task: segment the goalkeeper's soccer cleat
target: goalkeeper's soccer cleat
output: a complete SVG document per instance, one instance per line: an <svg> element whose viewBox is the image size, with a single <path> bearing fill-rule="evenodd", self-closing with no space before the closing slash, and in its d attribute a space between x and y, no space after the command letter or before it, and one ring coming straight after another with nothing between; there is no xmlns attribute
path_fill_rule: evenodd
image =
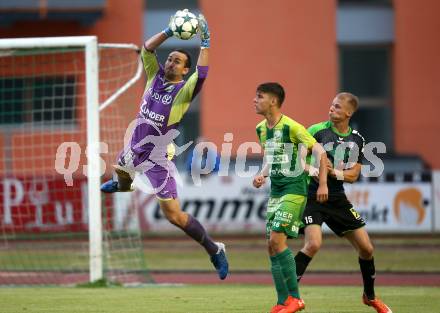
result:
<svg viewBox="0 0 440 313"><path fill-rule="evenodd" d="M126 190L121 190L117 181L109 180L101 185L100 190L105 193L125 192L130 192L134 191L134 190L133 186L130 186L130 188Z"/></svg>
<svg viewBox="0 0 440 313"><path fill-rule="evenodd" d="M284 304L285 307L281 310L280 309L279 313L292 313L300 311L304 309L305 307L304 301L302 299L296 298L293 297L289 295Z"/></svg>
<svg viewBox="0 0 440 313"><path fill-rule="evenodd" d="M102 184L100 188L102 192L107 193L112 193L117 192L119 191L118 186L118 182L111 180L108 181Z"/></svg>
<svg viewBox="0 0 440 313"><path fill-rule="evenodd" d="M284 305L278 304L274 306L273 306L270 312L271 313L278 313L285 308L287 308Z"/></svg>
<svg viewBox="0 0 440 313"><path fill-rule="evenodd" d="M228 269L229 267L225 251L225 246L223 243L217 242L216 241L216 245L218 246L218 252L215 254L211 256L211 261L216 269L220 279L223 280L227 277L228 273Z"/></svg>
<svg viewBox="0 0 440 313"><path fill-rule="evenodd" d="M375 299L371 300L369 300L367 296L364 293L362 299L364 304L373 307L376 311L378 313L392 313L392 310L378 298L376 297Z"/></svg>

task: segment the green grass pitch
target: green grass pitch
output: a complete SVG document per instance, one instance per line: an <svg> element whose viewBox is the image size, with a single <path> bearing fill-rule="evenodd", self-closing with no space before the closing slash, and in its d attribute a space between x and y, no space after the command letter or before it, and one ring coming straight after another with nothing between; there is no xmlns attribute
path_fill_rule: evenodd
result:
<svg viewBox="0 0 440 313"><path fill-rule="evenodd" d="M33 313L140 313L257 313L268 312L275 301L275 294L273 288L269 286L243 285L206 285L202 286L156 286L137 288L99 288L95 289L81 288L0 288L0 307L2 313L16 313L20 312ZM360 299L361 293L360 287L326 287L304 286L302 290L302 296L306 303L305 313L374 313L373 309L362 304ZM378 287L377 291L395 313L440 313L440 288L420 287Z"/></svg>

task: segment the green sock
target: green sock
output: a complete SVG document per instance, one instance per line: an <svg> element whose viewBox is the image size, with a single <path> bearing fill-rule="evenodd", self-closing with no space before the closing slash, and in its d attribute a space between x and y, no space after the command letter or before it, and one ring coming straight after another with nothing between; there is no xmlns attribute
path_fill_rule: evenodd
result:
<svg viewBox="0 0 440 313"><path fill-rule="evenodd" d="M277 257L276 256L272 256L270 257L271 263L271 270L272 276L276 290L278 299L277 300L277 304L283 304L287 298L288 296L288 291L281 268L280 264Z"/></svg>
<svg viewBox="0 0 440 313"><path fill-rule="evenodd" d="M287 286L288 291L291 296L296 298L300 298L297 279L296 270L296 265L294 257L290 249L287 249L280 253L275 256L278 260Z"/></svg>

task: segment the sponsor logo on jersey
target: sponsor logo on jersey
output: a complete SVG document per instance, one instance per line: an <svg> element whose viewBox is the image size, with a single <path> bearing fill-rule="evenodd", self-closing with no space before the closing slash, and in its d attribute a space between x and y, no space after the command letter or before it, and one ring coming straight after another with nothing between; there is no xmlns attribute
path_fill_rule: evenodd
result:
<svg viewBox="0 0 440 313"><path fill-rule="evenodd" d="M152 101L160 102L163 104L167 105L171 104L173 100L173 96L169 94L161 94L156 91L155 92L151 86L147 91L147 96L154 100Z"/></svg>
<svg viewBox="0 0 440 313"><path fill-rule="evenodd" d="M144 118L149 120L159 127L163 127L163 124L165 120L165 115L160 114L151 110L147 107L147 103L145 99L144 99L142 104L141 107L141 113Z"/></svg>
<svg viewBox="0 0 440 313"><path fill-rule="evenodd" d="M175 86L176 85L172 84L164 88L165 91L169 93L170 93L174 90Z"/></svg>
<svg viewBox="0 0 440 313"><path fill-rule="evenodd" d="M280 140L282 137L282 131L280 130L275 130L274 133L274 139L276 140Z"/></svg>
<svg viewBox="0 0 440 313"><path fill-rule="evenodd" d="M269 164L282 164L289 163L290 160L289 159L288 155L284 154L276 155L272 155L268 154L270 155L266 155L266 162Z"/></svg>
<svg viewBox="0 0 440 313"><path fill-rule="evenodd" d="M281 176L279 175L286 176L295 177L299 176L302 172L295 173L288 168L283 168L279 169L271 169L270 174L272 176Z"/></svg>
<svg viewBox="0 0 440 313"><path fill-rule="evenodd" d="M165 105L168 105L172 103L173 99L174 98L170 95L166 95L168 94L164 95L163 95L162 99L162 103Z"/></svg>
<svg viewBox="0 0 440 313"><path fill-rule="evenodd" d="M292 219L293 218L293 214L288 212L283 211L279 211L279 210L275 212L275 216L278 218L288 219Z"/></svg>

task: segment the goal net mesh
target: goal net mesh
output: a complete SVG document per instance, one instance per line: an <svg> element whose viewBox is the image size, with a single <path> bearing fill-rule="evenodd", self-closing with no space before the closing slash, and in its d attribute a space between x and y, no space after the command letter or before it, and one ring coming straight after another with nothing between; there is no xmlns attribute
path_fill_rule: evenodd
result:
<svg viewBox="0 0 440 313"><path fill-rule="evenodd" d="M46 48L42 49L0 49L0 261L0 284L75 284L89 282L89 260L87 172L86 64L84 48ZM99 103L107 106L100 111L100 136L103 179L109 179L117 156L123 145L123 140L126 129L136 112L143 85L142 79L138 79L139 56L135 48L106 45L99 48ZM136 210L118 211L117 202L112 195L100 195L102 199L103 256L104 276L107 280L123 283L142 283L151 281L144 258Z"/></svg>

